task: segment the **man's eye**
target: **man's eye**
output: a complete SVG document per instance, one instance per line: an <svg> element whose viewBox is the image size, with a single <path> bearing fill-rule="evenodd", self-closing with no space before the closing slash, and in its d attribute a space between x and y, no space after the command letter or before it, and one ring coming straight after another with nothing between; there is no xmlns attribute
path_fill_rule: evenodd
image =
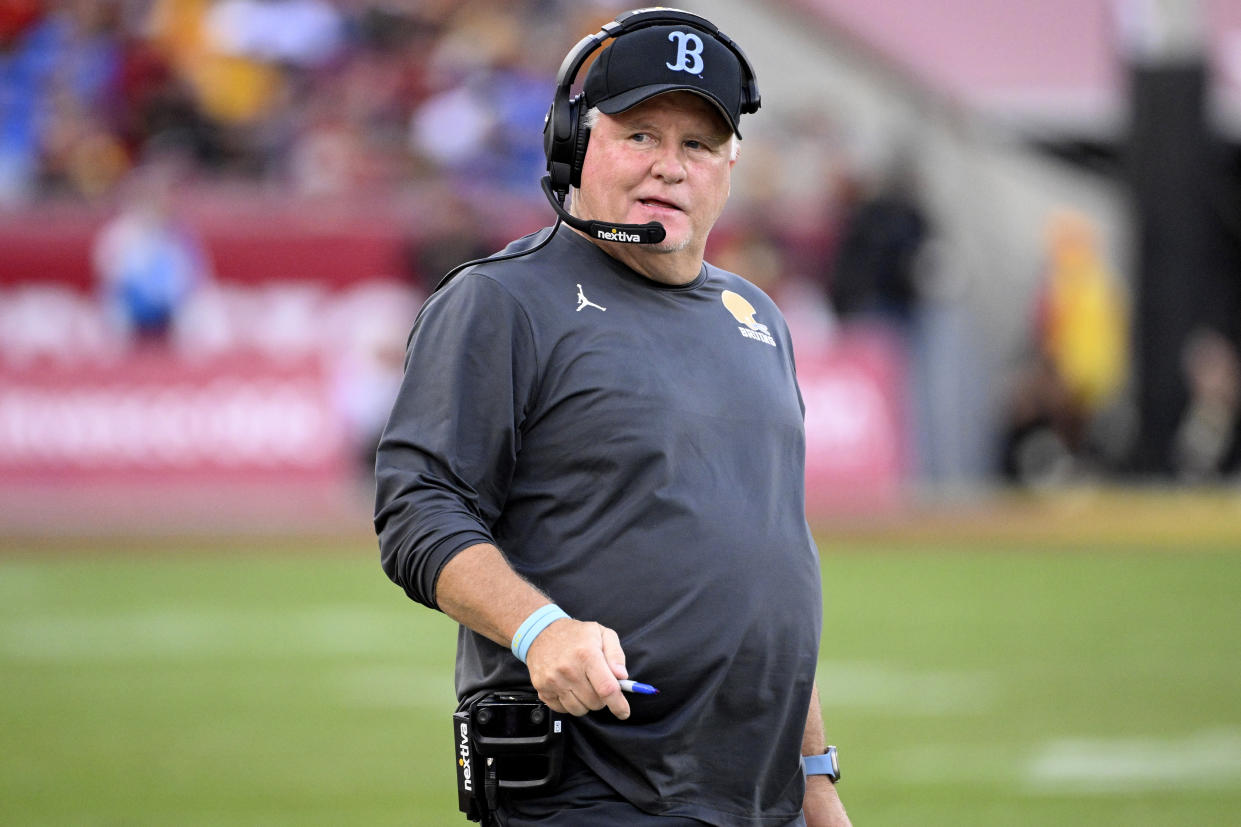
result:
<svg viewBox="0 0 1241 827"><path fill-rule="evenodd" d="M631 140L638 142L646 142L650 140L649 134L645 133L636 133L631 136Z"/></svg>

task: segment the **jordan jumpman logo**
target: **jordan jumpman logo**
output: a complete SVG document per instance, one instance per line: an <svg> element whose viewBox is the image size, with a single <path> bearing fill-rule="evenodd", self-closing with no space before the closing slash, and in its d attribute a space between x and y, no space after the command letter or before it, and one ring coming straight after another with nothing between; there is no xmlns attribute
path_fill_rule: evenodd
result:
<svg viewBox="0 0 1241 827"><path fill-rule="evenodd" d="M578 292L578 305L575 311L579 312L586 307L592 307L604 312L606 312L606 308L588 300L584 295L581 284L577 284Z"/></svg>

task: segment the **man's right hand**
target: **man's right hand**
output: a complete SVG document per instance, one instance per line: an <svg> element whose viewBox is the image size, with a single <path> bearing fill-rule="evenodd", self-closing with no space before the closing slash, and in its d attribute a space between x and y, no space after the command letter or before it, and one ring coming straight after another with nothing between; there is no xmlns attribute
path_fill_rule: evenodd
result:
<svg viewBox="0 0 1241 827"><path fill-rule="evenodd" d="M628 677L624 654L616 631L597 623L560 618L539 633L525 654L532 684L543 701L556 712L578 716L606 707L620 720L629 718L630 709L617 681ZM507 648L522 619L551 600L516 574L496 546L482 542L460 552L446 563L437 580L436 597L439 607L454 620Z"/></svg>
<svg viewBox="0 0 1241 827"><path fill-rule="evenodd" d="M541 700L555 711L576 716L606 707L620 720L626 720L630 714L629 705L617 680L629 677L625 665L625 657L616 631L597 623L563 618L552 623L537 636L526 655L531 681Z"/></svg>

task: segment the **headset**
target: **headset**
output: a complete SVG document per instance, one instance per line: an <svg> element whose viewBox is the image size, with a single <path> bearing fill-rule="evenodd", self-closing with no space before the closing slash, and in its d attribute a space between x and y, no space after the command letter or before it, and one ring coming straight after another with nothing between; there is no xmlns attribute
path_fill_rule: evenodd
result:
<svg viewBox="0 0 1241 827"><path fill-rule="evenodd" d="M579 186L590 133L584 122L587 106L582 93L572 96L571 89L578 73L588 57L601 48L606 41L640 29L662 25L687 25L713 38L728 48L737 58L741 68L743 85L740 112L748 115L759 109L761 101L754 70L741 48L715 25L699 15L675 9L649 8L625 12L593 34L584 37L566 56L559 70L554 97L545 121L544 146L548 173L541 182L544 193L563 222L594 237L638 243L657 243L663 240L666 231L658 222L636 225L584 221L569 214L562 204L570 188Z"/></svg>

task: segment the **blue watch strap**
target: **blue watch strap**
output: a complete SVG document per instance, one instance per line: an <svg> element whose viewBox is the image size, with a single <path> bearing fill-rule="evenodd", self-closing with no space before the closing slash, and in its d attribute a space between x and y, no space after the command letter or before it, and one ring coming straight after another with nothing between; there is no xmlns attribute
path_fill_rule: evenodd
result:
<svg viewBox="0 0 1241 827"><path fill-rule="evenodd" d="M803 756L804 772L806 776L815 775L826 775L834 782L839 780L840 776L835 747L829 747L824 754Z"/></svg>

